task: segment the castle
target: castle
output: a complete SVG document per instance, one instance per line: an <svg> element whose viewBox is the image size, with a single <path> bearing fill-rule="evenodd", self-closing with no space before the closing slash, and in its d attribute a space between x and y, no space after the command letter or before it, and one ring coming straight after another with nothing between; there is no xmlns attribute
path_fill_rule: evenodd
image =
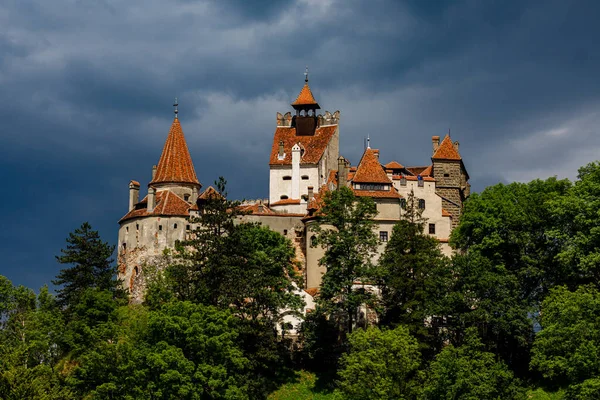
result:
<svg viewBox="0 0 600 400"><path fill-rule="evenodd" d="M241 217L244 221L258 222L289 238L295 247L297 259L302 267L304 282L303 294L309 308L326 268L318 264L325 250L311 245L312 235L310 226L316 222L316 212L323 192L343 186L349 186L357 196L372 197L377 206L376 233L380 240L379 253L383 251L395 224L404 212L403 203L412 190L425 219L425 233L437 238L444 253L450 256L451 252L448 241L451 231L458 223L463 203L470 193L469 177L459 152L459 144L446 135L440 142L440 136L433 136L431 162L423 166L405 166L395 160L384 164L380 160L380 151L367 146L358 164L353 166L339 154L340 112L317 114L320 107L313 95L306 76L304 85L292 105L294 112L278 113L269 162L270 174L268 201L259 200L241 205L248 214ZM175 116L158 163L153 169L146 196L139 201L140 183L133 180L129 183L129 211L119 220L118 251L118 274L129 290L133 299L141 299L143 291L142 265L158 263L165 249L173 248L176 241L185 239L192 229L189 219L199 214L198 203L214 192L212 186L201 192L202 186L197 177L178 116L175 103Z"/></svg>

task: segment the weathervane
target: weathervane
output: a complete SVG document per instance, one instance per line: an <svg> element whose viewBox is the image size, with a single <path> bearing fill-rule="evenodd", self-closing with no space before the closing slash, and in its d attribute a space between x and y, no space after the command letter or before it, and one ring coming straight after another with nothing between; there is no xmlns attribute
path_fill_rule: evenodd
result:
<svg viewBox="0 0 600 400"><path fill-rule="evenodd" d="M175 101L173 105L174 106L174 110L175 118L179 117L178 116L178 100L176 96Z"/></svg>
<svg viewBox="0 0 600 400"><path fill-rule="evenodd" d="M308 67L307 65L304 73L305 77L305 83L308 83Z"/></svg>

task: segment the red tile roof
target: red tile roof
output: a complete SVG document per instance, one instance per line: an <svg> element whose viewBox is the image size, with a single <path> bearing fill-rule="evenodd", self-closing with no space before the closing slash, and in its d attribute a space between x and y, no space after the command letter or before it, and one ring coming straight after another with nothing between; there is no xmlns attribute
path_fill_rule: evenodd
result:
<svg viewBox="0 0 600 400"><path fill-rule="evenodd" d="M244 205L240 206L240 211L249 213L253 215L277 215L277 213L270 209L270 208L263 204L256 203L254 204Z"/></svg>
<svg viewBox="0 0 600 400"><path fill-rule="evenodd" d="M284 199L270 204L270 206L289 205L295 205L300 204L300 200L298 199Z"/></svg>
<svg viewBox="0 0 600 400"><path fill-rule="evenodd" d="M320 160L324 152L338 128L337 125L318 127L313 136L300 136L296 135L296 128L282 127L278 127L275 131L270 159L270 165L291 165L292 155L292 148L297 142L304 148L304 152L299 163L304 164L317 164ZM282 140L284 147L284 158L280 160L278 156L279 144Z"/></svg>
<svg viewBox="0 0 600 400"><path fill-rule="evenodd" d="M211 186L210 186L205 190L204 190L202 194L199 195L198 199L203 200L207 200L210 198L221 198L221 194Z"/></svg>
<svg viewBox="0 0 600 400"><path fill-rule="evenodd" d="M451 217L452 215L446 210L442 208L442 216L445 217Z"/></svg>
<svg viewBox="0 0 600 400"><path fill-rule="evenodd" d="M133 185L139 187L140 185L140 183L138 181L132 180L130 181L130 185Z"/></svg>
<svg viewBox="0 0 600 400"><path fill-rule="evenodd" d="M367 148L364 153L358 165L356 172L351 180L356 183L391 183L391 182L379 161L376 155L376 151L370 148Z"/></svg>
<svg viewBox="0 0 600 400"><path fill-rule="evenodd" d="M406 170L413 174L414 175L418 175L420 174L428 168L428 166L413 166L411 167L406 167Z"/></svg>
<svg viewBox="0 0 600 400"><path fill-rule="evenodd" d="M127 213L119 222L133 218L151 216L189 216L189 209L191 208L191 204L187 202L174 193L169 190L158 191L155 196L156 204L154 209L151 213L147 211L147 195L137 206L141 206L142 208L137 208Z"/></svg>
<svg viewBox="0 0 600 400"><path fill-rule="evenodd" d="M296 99L293 103L291 103L292 106L299 105L314 105L318 106L318 104L315 99L309 86L308 83L305 83L299 94Z"/></svg>
<svg viewBox="0 0 600 400"><path fill-rule="evenodd" d="M416 176L406 176L405 174L404 178L408 181L418 181L418 177ZM423 178L422 176L423 181L429 182L433 182L437 181L433 178L428 176L424 176ZM392 179L395 180L400 180L402 179L402 175L393 175Z"/></svg>
<svg viewBox="0 0 600 400"><path fill-rule="evenodd" d="M168 135L157 167L156 173L150 184L163 183L185 183L200 184L197 178L192 161L182 129L179 121L176 117L173 122Z"/></svg>
<svg viewBox="0 0 600 400"><path fill-rule="evenodd" d="M385 168L392 169L402 169L405 167L399 163L395 161L393 161L386 164L385 163Z"/></svg>
<svg viewBox="0 0 600 400"><path fill-rule="evenodd" d="M380 190L382 191L361 190L353 189L355 196L360 197L384 198L396 198L398 199L404 197L392 186L391 190L387 191Z"/></svg>
<svg viewBox="0 0 600 400"><path fill-rule="evenodd" d="M444 139L432 157L432 159L458 160L461 160L461 156L455 148L453 144L449 135L446 135Z"/></svg>
<svg viewBox="0 0 600 400"><path fill-rule="evenodd" d="M431 176L432 174L432 165L431 165L428 167L419 174L424 177L427 176Z"/></svg>

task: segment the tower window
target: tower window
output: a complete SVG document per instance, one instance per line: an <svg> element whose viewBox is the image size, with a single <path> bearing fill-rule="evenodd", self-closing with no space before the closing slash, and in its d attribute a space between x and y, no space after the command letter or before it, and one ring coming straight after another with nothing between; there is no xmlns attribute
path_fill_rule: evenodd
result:
<svg viewBox="0 0 600 400"><path fill-rule="evenodd" d="M185 201L189 201L190 197L190 195L188 194L184 194L184 199Z"/></svg>
<svg viewBox="0 0 600 400"><path fill-rule="evenodd" d="M126 231L128 234L129 230L129 227L126 227Z"/></svg>
<svg viewBox="0 0 600 400"><path fill-rule="evenodd" d="M177 229L177 224L175 223L173 227L175 229Z"/></svg>
<svg viewBox="0 0 600 400"><path fill-rule="evenodd" d="M162 231L162 225L159 225L159 231Z"/></svg>
<svg viewBox="0 0 600 400"><path fill-rule="evenodd" d="M400 200L400 204L402 209L406 209L406 200L407 199L403 198L401 199Z"/></svg>
<svg viewBox="0 0 600 400"><path fill-rule="evenodd" d="M435 225L434 223L430 223L429 226L429 234L435 234Z"/></svg>
<svg viewBox="0 0 600 400"><path fill-rule="evenodd" d="M139 230L139 224L136 224L136 230Z"/></svg>
<svg viewBox="0 0 600 400"><path fill-rule="evenodd" d="M444 173L444 175L442 176L446 177L450 177L450 174L448 173Z"/></svg>
<svg viewBox="0 0 600 400"><path fill-rule="evenodd" d="M387 242L388 240L388 232L386 231L380 231L379 236L381 242Z"/></svg>
<svg viewBox="0 0 600 400"><path fill-rule="evenodd" d="M419 199L418 204L418 208L421 209L425 209L425 200L423 199Z"/></svg>
<svg viewBox="0 0 600 400"><path fill-rule="evenodd" d="M310 241L311 247L315 247L316 245L317 240L315 235L312 235Z"/></svg>
<svg viewBox="0 0 600 400"><path fill-rule="evenodd" d="M309 178L309 176L308 175L304 175L300 178L303 180L308 180Z"/></svg>
<svg viewBox="0 0 600 400"><path fill-rule="evenodd" d="M281 200L285 200L289 198L288 197L287 195L281 195L280 198Z"/></svg>
<svg viewBox="0 0 600 400"><path fill-rule="evenodd" d="M186 225L186 230L190 231L188 230L190 230L190 225Z"/></svg>
<svg viewBox="0 0 600 400"><path fill-rule="evenodd" d="M293 179L292 178L291 176L284 176L283 179L284 181L289 180Z"/></svg>
<svg viewBox="0 0 600 400"><path fill-rule="evenodd" d="M122 244L123 252L126 252L127 244L125 242Z"/></svg>
<svg viewBox="0 0 600 400"><path fill-rule="evenodd" d="M288 232L288 230L286 229L283 230L283 235L286 236Z"/></svg>

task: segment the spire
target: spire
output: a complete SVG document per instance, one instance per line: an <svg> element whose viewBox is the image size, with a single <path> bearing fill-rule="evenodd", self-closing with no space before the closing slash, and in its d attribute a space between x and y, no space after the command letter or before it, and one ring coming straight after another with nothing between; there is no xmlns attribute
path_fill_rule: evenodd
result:
<svg viewBox="0 0 600 400"><path fill-rule="evenodd" d="M311 90L308 84L308 68L307 66L304 73L305 77L305 83L295 101L291 104L295 109L300 110L304 109L306 110L311 109L313 110L320 109L320 107L316 100L315 100Z"/></svg>
<svg viewBox="0 0 600 400"><path fill-rule="evenodd" d="M200 186L200 182L198 181L184 135L179 121L177 117L177 107L175 109L175 117L169 132L154 176L149 185L154 185L164 183L176 183L191 184ZM174 105L176 107L177 100Z"/></svg>

